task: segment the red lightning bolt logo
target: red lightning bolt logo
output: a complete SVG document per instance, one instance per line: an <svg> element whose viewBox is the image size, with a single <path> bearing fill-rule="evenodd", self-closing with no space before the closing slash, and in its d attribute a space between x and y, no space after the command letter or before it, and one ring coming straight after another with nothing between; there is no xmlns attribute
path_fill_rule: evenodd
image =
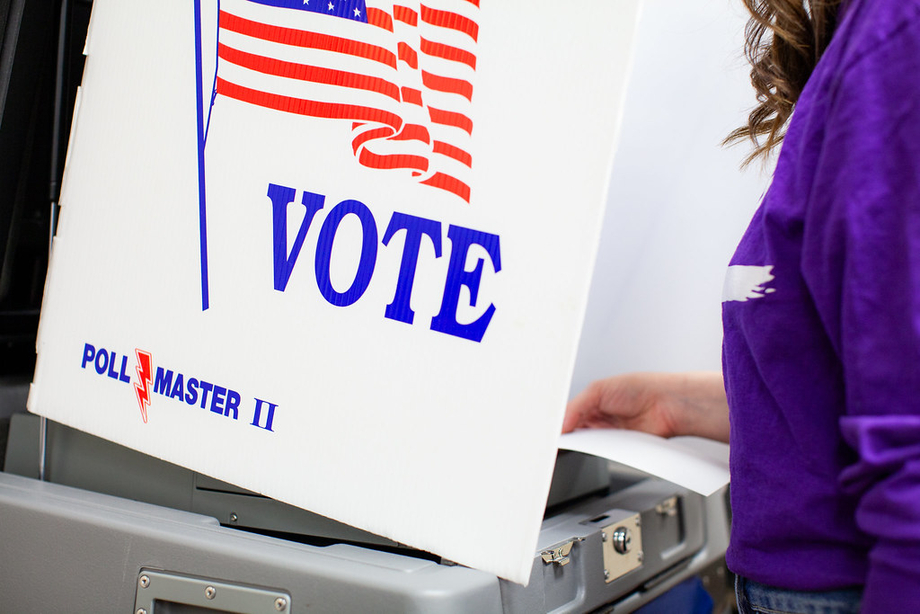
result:
<svg viewBox="0 0 920 614"><path fill-rule="evenodd" d="M152 361L152 357L150 353L137 349L136 350L137 365L136 369L138 381L135 385L136 394L143 422L147 424L147 409L150 405L149 386L151 381Z"/></svg>

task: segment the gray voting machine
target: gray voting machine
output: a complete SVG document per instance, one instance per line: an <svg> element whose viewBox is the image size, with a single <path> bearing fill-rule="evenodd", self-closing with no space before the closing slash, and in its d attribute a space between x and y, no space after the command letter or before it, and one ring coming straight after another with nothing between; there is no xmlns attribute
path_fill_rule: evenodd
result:
<svg viewBox="0 0 920 614"><path fill-rule="evenodd" d="M725 491L706 498L680 487L589 456L560 451L528 585L524 587L261 496L24 412L34 358L35 333L73 100L82 69L82 47L91 8L90 0L0 0L0 257L0 612L132 612L138 614L237 612L273 614L295 612L461 612L518 614L546 612L630 612L646 606L691 579L722 568L730 521ZM709 592L725 592L715 571ZM440 530L464 533L464 527L445 525Z"/></svg>
<svg viewBox="0 0 920 614"><path fill-rule="evenodd" d="M489 612L511 614L541 612L631 612L666 592L673 586L719 562L727 545L728 522L725 496L702 497L677 486L578 453L560 452L528 586L524 587L240 489L60 425L47 423L44 467L40 467L41 420L20 412L11 417L4 472L0 474L0 569L0 589L5 611L220 612ZM445 525L444 531L464 529Z"/></svg>

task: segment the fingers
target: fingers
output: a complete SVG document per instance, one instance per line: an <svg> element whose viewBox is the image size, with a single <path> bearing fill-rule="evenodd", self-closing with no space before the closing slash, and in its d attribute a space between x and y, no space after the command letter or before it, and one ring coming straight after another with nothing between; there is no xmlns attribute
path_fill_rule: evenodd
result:
<svg viewBox="0 0 920 614"><path fill-rule="evenodd" d="M564 434L586 425L586 417L597 413L601 397L601 389L600 382L593 382L567 404L562 430Z"/></svg>
<svg viewBox="0 0 920 614"><path fill-rule="evenodd" d="M563 424L563 434L579 428L622 428L655 432L660 429L655 423L656 413L650 410L655 405L647 391L647 381L643 374L623 374L595 381L568 403Z"/></svg>
<svg viewBox="0 0 920 614"><path fill-rule="evenodd" d="M729 434L728 408L721 373L632 373L618 375L594 382L568 403L561 432L566 433L579 428L618 428L642 431L665 437L680 435L697 435L727 441Z"/></svg>

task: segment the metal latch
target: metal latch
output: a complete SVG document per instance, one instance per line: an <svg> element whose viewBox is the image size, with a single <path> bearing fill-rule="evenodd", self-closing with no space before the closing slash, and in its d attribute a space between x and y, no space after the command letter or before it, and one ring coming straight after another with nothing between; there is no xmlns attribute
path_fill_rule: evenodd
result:
<svg viewBox="0 0 920 614"><path fill-rule="evenodd" d="M676 495L669 498L656 505L655 510L658 514L663 516L672 517L676 515L678 510L678 499Z"/></svg>
<svg viewBox="0 0 920 614"><path fill-rule="evenodd" d="M605 582L610 582L640 567L643 561L641 523L640 514L634 514L616 523L603 527L601 533Z"/></svg>
<svg viewBox="0 0 920 614"><path fill-rule="evenodd" d="M541 556L545 564L555 564L563 566L570 562L570 554L573 546L576 542L583 541L583 538L574 538L571 540L548 549L541 551Z"/></svg>

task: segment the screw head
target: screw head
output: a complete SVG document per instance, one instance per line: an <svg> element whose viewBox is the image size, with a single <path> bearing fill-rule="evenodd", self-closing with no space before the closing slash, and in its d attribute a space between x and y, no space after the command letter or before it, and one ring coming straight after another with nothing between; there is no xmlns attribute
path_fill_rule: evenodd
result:
<svg viewBox="0 0 920 614"><path fill-rule="evenodd" d="M233 523L237 523L239 519L238 515L235 513L231 513L229 517L230 522Z"/></svg>
<svg viewBox="0 0 920 614"><path fill-rule="evenodd" d="M146 588L150 585L150 580L149 576L145 575L141 575L139 579L139 586L142 588Z"/></svg>
<svg viewBox="0 0 920 614"><path fill-rule="evenodd" d="M610 574L609 570L605 569L604 570L604 576L605 580L609 580L610 576Z"/></svg>
<svg viewBox="0 0 920 614"><path fill-rule="evenodd" d="M287 606L287 602L285 598L281 597L277 597L274 602L274 606L275 610L280 612L285 610Z"/></svg>
<svg viewBox="0 0 920 614"><path fill-rule="evenodd" d="M138 608L135 614L147 614L147 610L143 608Z"/></svg>
<svg viewBox="0 0 920 614"><path fill-rule="evenodd" d="M205 590L205 597L210 600L213 599L216 595L216 589L212 586L208 586Z"/></svg>
<svg viewBox="0 0 920 614"><path fill-rule="evenodd" d="M615 551L621 554L625 554L629 552L631 547L631 531L625 527L618 527L613 533L612 538Z"/></svg>

